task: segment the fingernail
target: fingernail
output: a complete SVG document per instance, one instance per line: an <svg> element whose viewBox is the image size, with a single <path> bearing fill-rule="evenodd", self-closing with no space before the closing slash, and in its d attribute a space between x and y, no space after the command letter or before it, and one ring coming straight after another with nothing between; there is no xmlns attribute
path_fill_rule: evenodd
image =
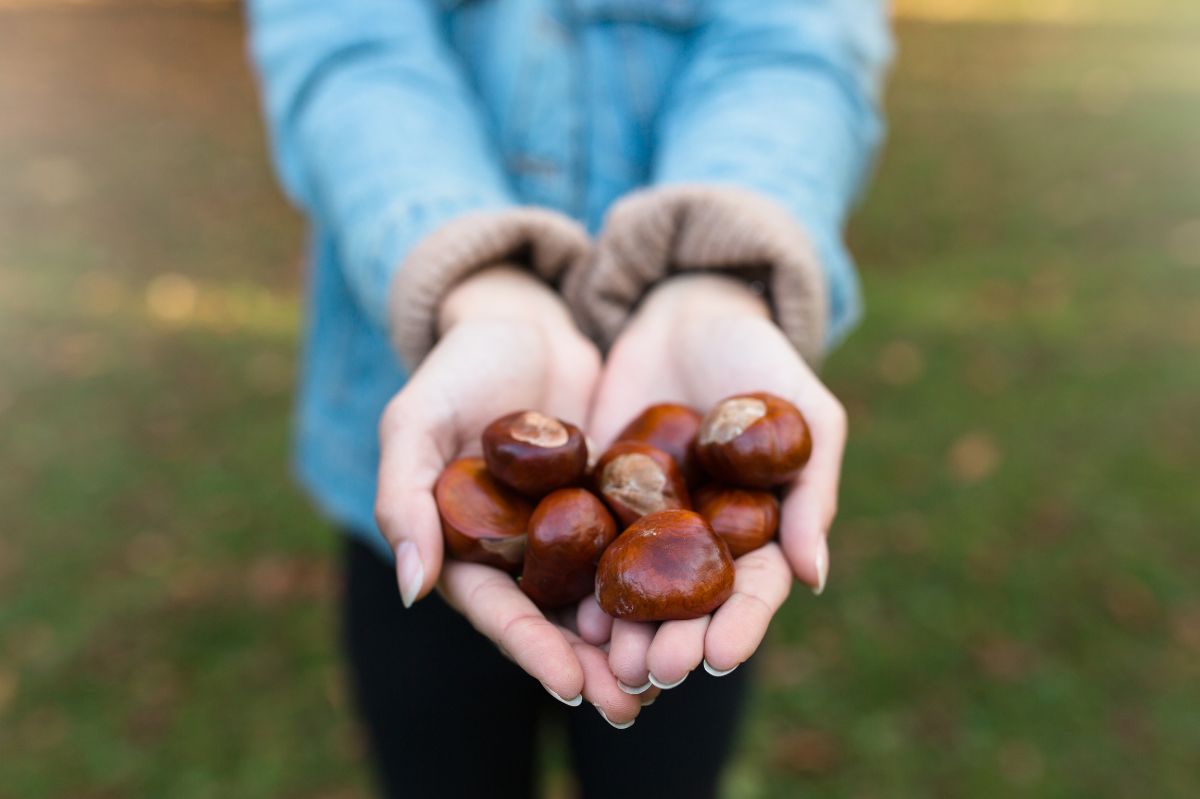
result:
<svg viewBox="0 0 1200 799"><path fill-rule="evenodd" d="M627 722L621 723L615 723L609 719L600 706L595 705L596 709L603 719L614 728L622 730L631 727L635 723L636 719L632 719Z"/></svg>
<svg viewBox="0 0 1200 799"><path fill-rule="evenodd" d="M740 664L736 664L728 669L726 670L718 670L711 666L706 658L703 662L703 667L707 673L714 677L720 677L728 675L736 669Z"/></svg>
<svg viewBox="0 0 1200 799"><path fill-rule="evenodd" d="M560 695L548 687L543 685L543 686L548 693L557 700L570 707L578 707L582 702L582 694L578 694L571 699L565 699Z"/></svg>
<svg viewBox="0 0 1200 799"><path fill-rule="evenodd" d="M828 558L826 545L823 542L815 557L815 563L818 579L818 585L812 589L814 595L820 596L825 589L828 573Z"/></svg>
<svg viewBox="0 0 1200 799"><path fill-rule="evenodd" d="M641 707L644 708L651 706L657 699L659 695L656 695L642 701L641 702Z"/></svg>
<svg viewBox="0 0 1200 799"><path fill-rule="evenodd" d="M665 690L674 688L681 684L687 677L689 673L685 673L676 683L667 684L657 681L653 674L648 675L650 683L659 688Z"/></svg>
<svg viewBox="0 0 1200 799"><path fill-rule="evenodd" d="M396 551L397 572L402 602L405 608L410 608L415 601L422 587L424 580L424 570L416 546L413 542L406 540L401 542Z"/></svg>
<svg viewBox="0 0 1200 799"><path fill-rule="evenodd" d="M645 684L638 687L631 687L617 680L617 684L620 690L627 694L633 695L637 695L641 694L650 688L653 682L648 680Z"/></svg>

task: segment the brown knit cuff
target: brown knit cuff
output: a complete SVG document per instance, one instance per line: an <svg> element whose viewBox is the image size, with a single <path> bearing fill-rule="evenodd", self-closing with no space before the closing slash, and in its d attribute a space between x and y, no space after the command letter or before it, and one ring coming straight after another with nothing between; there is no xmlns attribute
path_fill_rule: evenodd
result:
<svg viewBox="0 0 1200 799"><path fill-rule="evenodd" d="M501 263L525 266L547 282L557 283L570 265L583 259L590 245L587 233L578 223L554 211L524 207L497 211L487 211L464 214L436 229L412 248L392 280L388 298L391 339L404 364L411 369L416 367L436 342L438 312L444 298L453 286L476 271Z"/></svg>
<svg viewBox="0 0 1200 799"><path fill-rule="evenodd" d="M581 327L606 347L611 344L646 291L674 273L707 270L745 276L748 280L765 279L775 320L803 357L810 363L820 362L829 310L825 279L806 232L786 209L758 193L732 187L701 185L678 185L634 192L617 202L610 210L591 256L573 265L564 282L564 294Z"/></svg>

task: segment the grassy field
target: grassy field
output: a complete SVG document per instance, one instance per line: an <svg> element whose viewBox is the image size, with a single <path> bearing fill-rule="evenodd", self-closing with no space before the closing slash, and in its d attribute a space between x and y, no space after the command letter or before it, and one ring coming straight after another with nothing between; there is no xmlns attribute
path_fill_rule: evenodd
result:
<svg viewBox="0 0 1200 799"><path fill-rule="evenodd" d="M728 790L729 797L1193 797L1200 789L1200 27L1164 17L1134 24L901 23L901 57L889 97L893 134L875 189L852 229L870 304L869 320L829 364L828 379L850 408L853 432L829 592L819 600L799 591L777 622L761 664L762 683ZM334 539L285 476L289 398L296 358L301 221L279 199L267 167L236 11L224 6L39 9L28 3L0 16L0 797L342 797L367 793L362 748L349 715L334 642ZM551 793L565 795L565 779L552 765Z"/></svg>

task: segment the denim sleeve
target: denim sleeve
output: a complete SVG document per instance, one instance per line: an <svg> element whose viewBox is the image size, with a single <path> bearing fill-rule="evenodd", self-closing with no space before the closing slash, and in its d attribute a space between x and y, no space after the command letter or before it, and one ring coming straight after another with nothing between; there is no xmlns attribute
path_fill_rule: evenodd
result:
<svg viewBox="0 0 1200 799"><path fill-rule="evenodd" d="M381 328L387 326L387 291L391 277L409 249L431 231L463 212L511 206L513 202L478 102L458 60L446 42L439 13L429 0L253 0L247 4L251 53L259 73L275 164L286 192L321 228L334 234L339 259L358 302Z"/></svg>
<svg viewBox="0 0 1200 799"><path fill-rule="evenodd" d="M691 182L734 185L764 193L795 214L813 240L830 292L830 342L840 338L858 314L857 281L842 239L842 225L870 170L883 133L879 108L882 77L893 50L884 0L761 0L753 3L717 0L694 33L686 63L673 88L657 128L654 181L661 184Z"/></svg>

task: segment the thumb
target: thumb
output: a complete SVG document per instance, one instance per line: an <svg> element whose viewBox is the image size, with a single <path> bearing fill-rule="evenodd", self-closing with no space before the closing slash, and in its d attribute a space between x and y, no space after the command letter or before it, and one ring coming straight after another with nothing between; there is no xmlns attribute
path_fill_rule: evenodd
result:
<svg viewBox="0 0 1200 799"><path fill-rule="evenodd" d="M403 391L386 409L380 422L380 440L381 452L375 508L376 523L395 555L398 586L404 606L408 607L431 590L436 583L442 566L443 548L440 520L433 492L435 482L447 459L430 422L409 411Z"/></svg>
<svg viewBox="0 0 1200 799"><path fill-rule="evenodd" d="M836 515L841 466L847 433L846 413L836 399L823 390L817 396L821 399L797 403L806 417L812 430L813 449L810 459L795 482L787 491L783 502L780 535L780 542L797 578L809 584L818 595L824 590L830 565L827 535Z"/></svg>

